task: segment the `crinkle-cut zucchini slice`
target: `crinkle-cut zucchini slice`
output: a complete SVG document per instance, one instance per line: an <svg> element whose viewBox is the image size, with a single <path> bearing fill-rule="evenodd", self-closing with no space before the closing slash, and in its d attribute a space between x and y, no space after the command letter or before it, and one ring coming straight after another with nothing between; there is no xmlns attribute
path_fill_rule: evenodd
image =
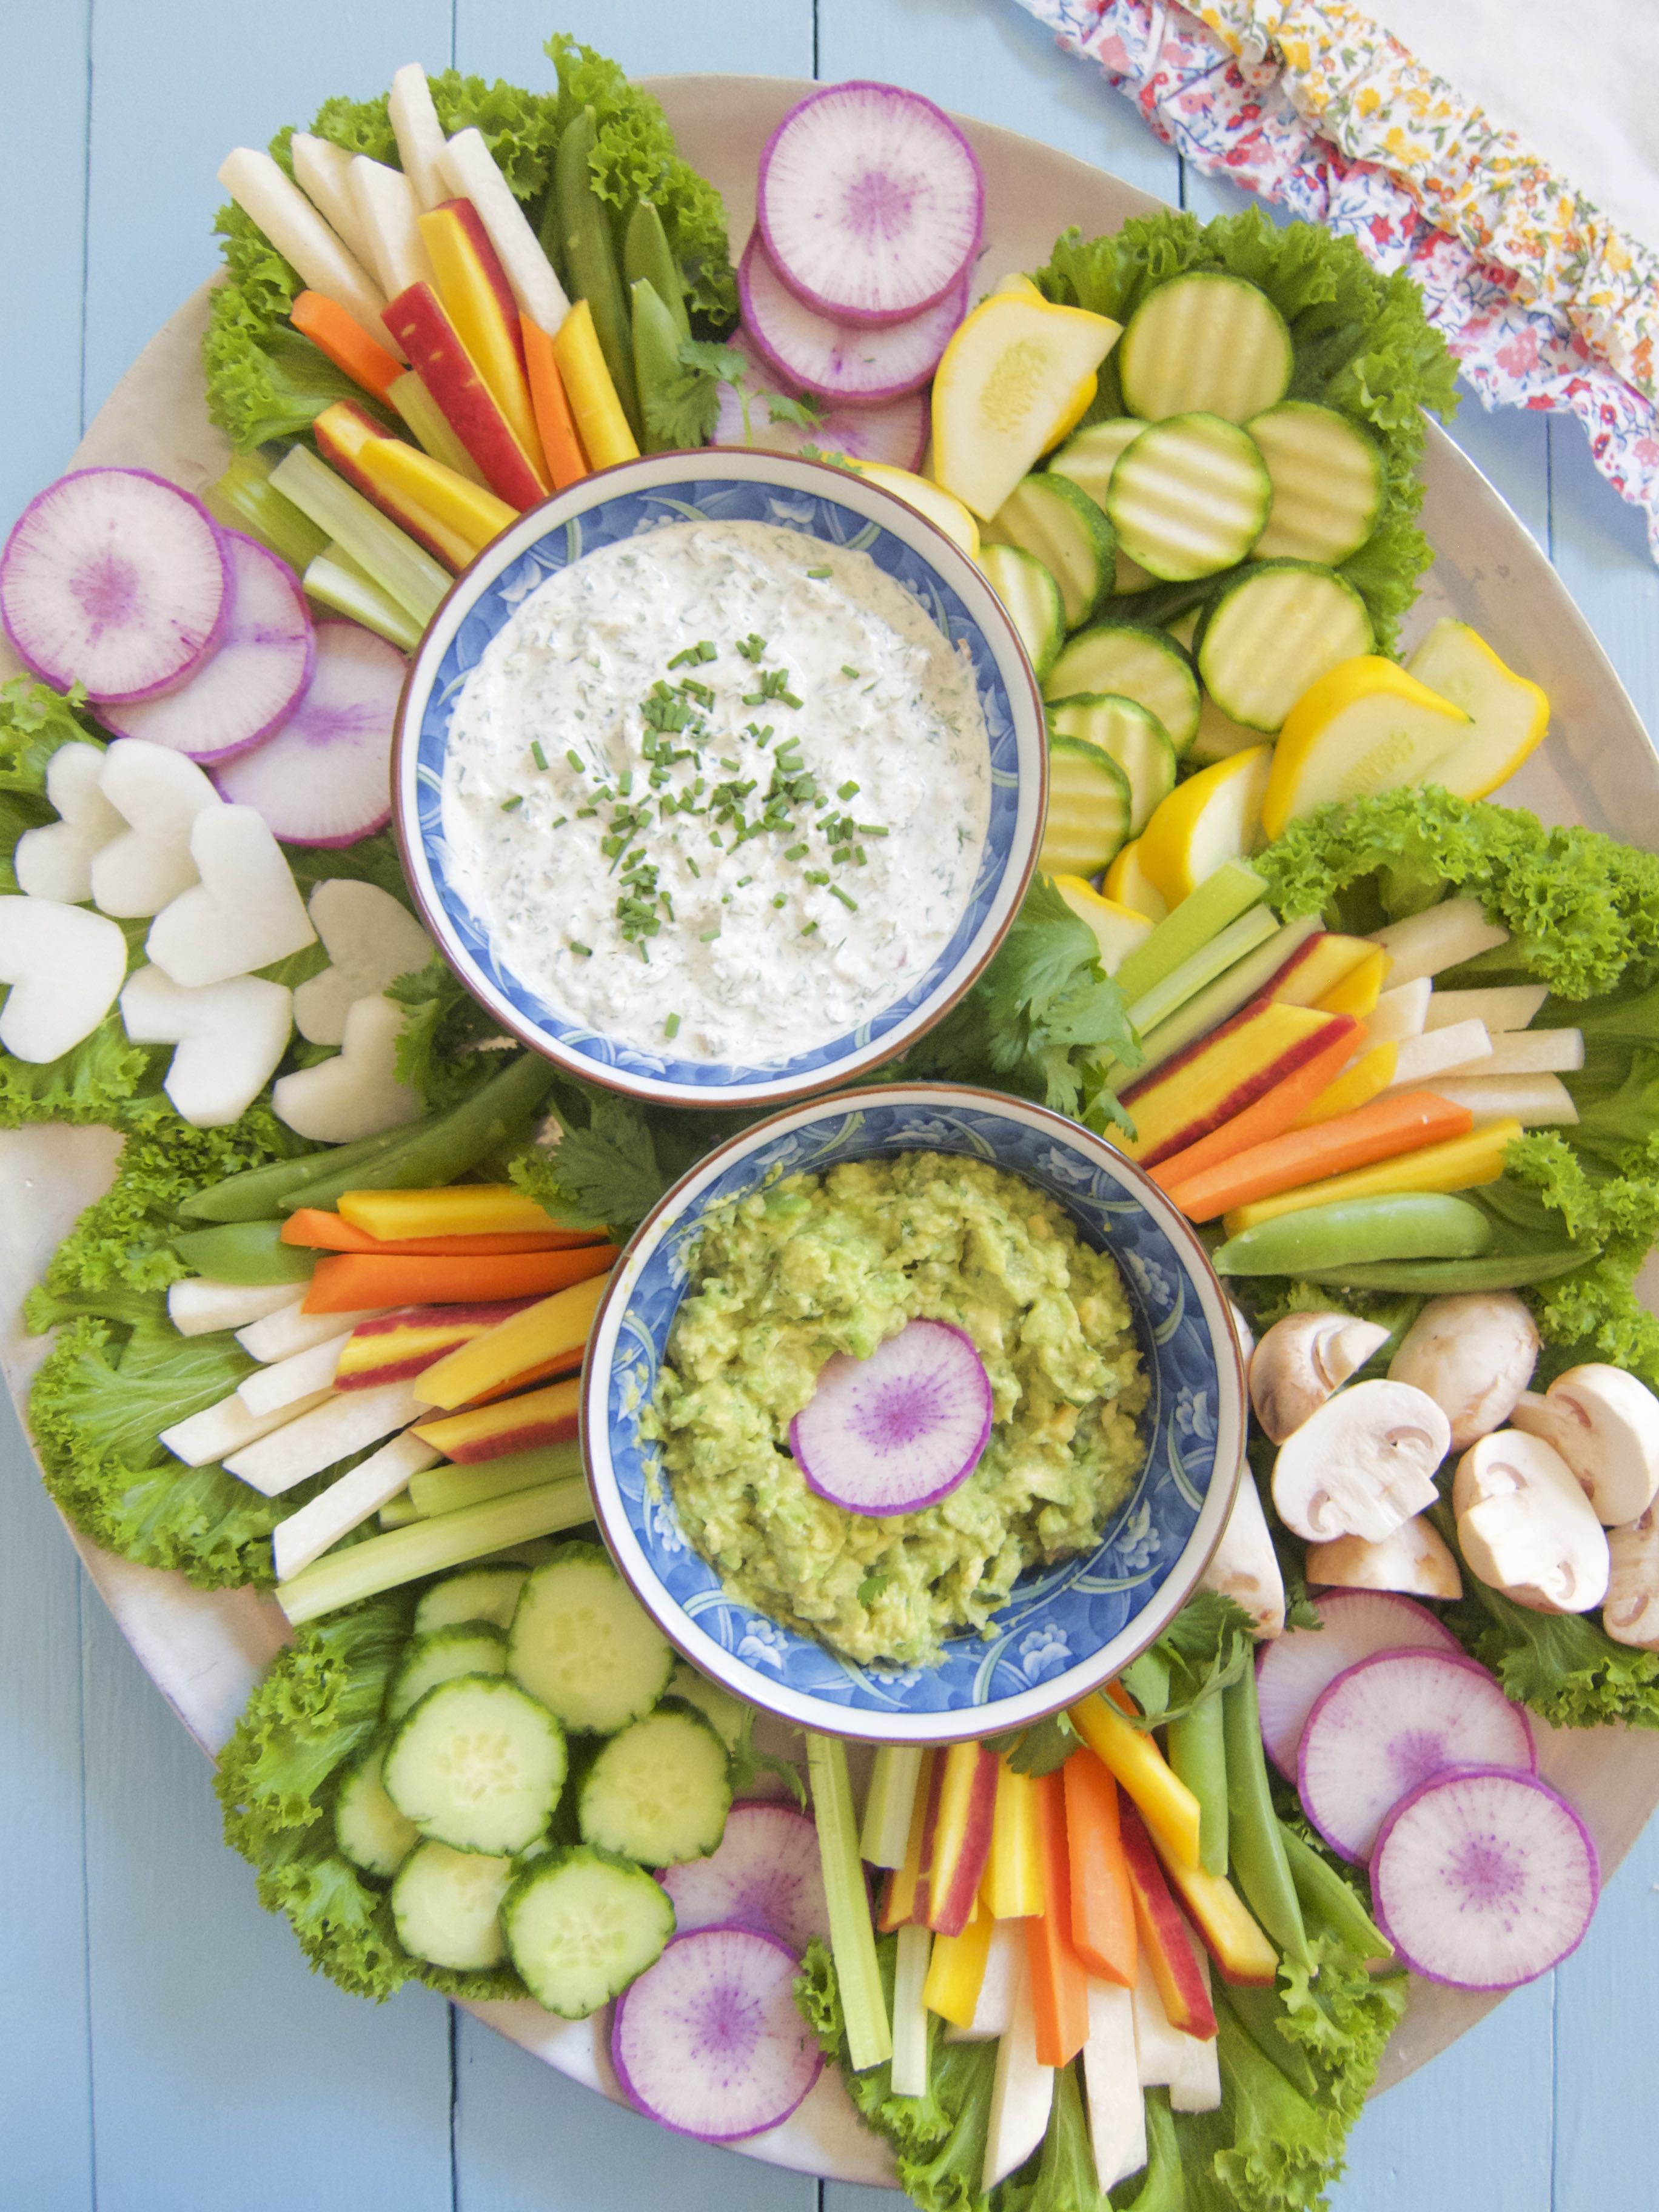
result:
<svg viewBox="0 0 1659 2212"><path fill-rule="evenodd" d="M1238 425L1278 404L1289 388L1293 366L1292 339L1283 318L1261 290L1246 280L1221 271L1194 271L1174 278L1151 293L1129 319L1116 358L1125 404L1132 414L1153 422L1194 410L1209 411Z"/></svg>
<svg viewBox="0 0 1659 2212"><path fill-rule="evenodd" d="M1049 782L1047 822L1038 865L1045 874L1091 877L1106 866L1128 838L1133 802L1128 780L1118 763L1101 748L1085 739L1051 732L1048 739Z"/></svg>
<svg viewBox="0 0 1659 2212"><path fill-rule="evenodd" d="M1051 702L1046 712L1049 732L1084 739L1099 746L1117 763L1128 780L1131 795L1130 837L1137 837L1156 807L1176 785L1176 754L1162 722L1143 705L1130 697L1115 695L1084 694Z"/></svg>
<svg viewBox="0 0 1659 2212"><path fill-rule="evenodd" d="M1200 690L1189 658L1165 632L1133 624L1105 623L1090 627L1071 640L1054 662L1044 687L1048 697L1057 700L1084 693L1111 693L1138 702L1158 718L1178 756L1187 751L1199 725Z"/></svg>
<svg viewBox="0 0 1659 2212"><path fill-rule="evenodd" d="M1196 661L1203 684L1224 714L1249 729L1277 732L1291 708L1313 684L1340 663L1373 652L1375 640L1369 613L1355 587L1328 568L1307 562L1281 561L1253 565L1209 602L1196 638Z"/></svg>
<svg viewBox="0 0 1659 2212"><path fill-rule="evenodd" d="M1067 477L1043 472L1027 475L982 531L982 539L1017 546L1033 555L1047 567L1060 587L1067 629L1074 629L1087 620L1114 581L1115 538L1110 522L1092 498Z"/></svg>
<svg viewBox="0 0 1659 2212"><path fill-rule="evenodd" d="M1050 571L1035 555L1011 544L982 543L978 558L981 568L1002 603L1028 654L1039 683L1046 677L1065 640L1065 617L1060 588Z"/></svg>
<svg viewBox="0 0 1659 2212"><path fill-rule="evenodd" d="M1259 558L1302 558L1335 566L1364 546L1376 524L1384 493L1383 458L1376 442L1342 414L1313 403L1291 399L1252 419L1247 426L1266 459L1273 487L1273 507L1255 548Z"/></svg>
<svg viewBox="0 0 1659 2212"><path fill-rule="evenodd" d="M1122 454L1113 472L1108 495L1108 514L1116 532L1119 548L1155 577L1166 581L1188 581L1216 574L1242 561L1253 547L1270 510L1273 489L1266 463L1249 434L1212 412L1188 412L1153 423Z"/></svg>

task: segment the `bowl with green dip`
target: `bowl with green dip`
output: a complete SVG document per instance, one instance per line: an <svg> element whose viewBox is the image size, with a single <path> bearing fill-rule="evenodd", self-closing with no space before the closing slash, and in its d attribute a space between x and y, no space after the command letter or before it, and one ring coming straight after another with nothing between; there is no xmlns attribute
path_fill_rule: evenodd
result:
<svg viewBox="0 0 1659 2212"><path fill-rule="evenodd" d="M1148 1177L1101 1138L1048 1109L968 1085L878 1085L792 1108L751 1127L698 1164L644 1222L616 1270L591 1340L583 1385L583 1441L597 1518L623 1573L671 1640L704 1674L779 1718L851 1739L936 1744L996 1735L1045 1718L1111 1679L1158 1636L1194 1589L1220 1536L1243 1462L1247 1406L1243 1368L1225 1298L1197 1236ZM832 1359L862 1361L916 1321L939 1322L971 1340L992 1392L991 1431L974 1466L946 1494L912 1511L854 1512L815 1489L789 1450L790 1430Z"/></svg>

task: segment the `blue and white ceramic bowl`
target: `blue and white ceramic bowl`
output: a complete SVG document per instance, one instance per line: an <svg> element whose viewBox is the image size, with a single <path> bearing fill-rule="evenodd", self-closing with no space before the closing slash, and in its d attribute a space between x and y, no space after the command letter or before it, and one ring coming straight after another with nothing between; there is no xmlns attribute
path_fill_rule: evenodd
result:
<svg viewBox="0 0 1659 2212"><path fill-rule="evenodd" d="M683 1655L736 1694L782 1719L851 1739L935 1744L997 1734L1048 1716L1114 1676L1158 1636L1191 1594L1218 1540L1243 1462L1247 1411L1243 1370L1224 1294L1194 1231L1142 1172L1107 1144L1060 1115L995 1092L947 1085L890 1085L813 1102L769 1117L708 1157L659 1203L617 1267L591 1340L583 1380L583 1441L598 1521L623 1573ZM653 1447L639 1430L687 1283L687 1255L709 1210L789 1174L917 1149L964 1153L1020 1175L1065 1206L1087 1242L1109 1251L1121 1267L1152 1389L1142 1429L1150 1446L1140 1478L1093 1552L1023 1577L987 1639L969 1632L952 1638L936 1667L889 1669L857 1665L733 1598L684 1534Z"/></svg>
<svg viewBox="0 0 1659 2212"><path fill-rule="evenodd" d="M1014 628L980 568L928 520L878 485L826 464L742 449L647 457L592 476L529 513L495 540L458 580L428 628L412 663L399 708L392 773L394 819L408 878L429 931L452 967L504 1028L574 1074L635 1096L696 1106L775 1105L831 1088L901 1054L956 1003L989 960L1017 912L1036 863L1046 807L1047 758L1040 694ZM504 967L451 882L442 833L441 797L451 711L464 680L527 593L548 575L592 551L673 521L702 520L775 521L837 546L858 548L915 596L951 641L966 648L973 665L988 737L993 797L985 851L967 908L949 945L912 989L857 1029L787 1059L752 1066L677 1058L671 1045L647 1050L565 1017Z"/></svg>

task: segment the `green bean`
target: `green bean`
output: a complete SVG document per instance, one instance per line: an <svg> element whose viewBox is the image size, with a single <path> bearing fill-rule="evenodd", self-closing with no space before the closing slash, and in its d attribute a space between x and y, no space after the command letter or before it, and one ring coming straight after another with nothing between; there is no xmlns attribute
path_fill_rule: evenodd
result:
<svg viewBox="0 0 1659 2212"><path fill-rule="evenodd" d="M652 428L653 400L684 375L679 359L680 334L672 315L650 280L643 277L631 283L633 358L645 428L641 441L644 452L652 453L672 449L678 441Z"/></svg>
<svg viewBox="0 0 1659 2212"><path fill-rule="evenodd" d="M1223 1699L1212 1691L1182 1717L1170 1723L1167 1731L1167 1753L1170 1767L1197 1798L1200 1810L1200 1859L1205 1873L1224 1879L1229 1867L1229 1780L1223 1729Z"/></svg>
<svg viewBox="0 0 1659 2212"><path fill-rule="evenodd" d="M624 237L623 275L630 288L640 280L647 280L672 317L682 340L692 336L680 271L671 248L658 207L649 201L640 201L630 216Z"/></svg>
<svg viewBox="0 0 1659 2212"><path fill-rule="evenodd" d="M1255 2045L1306 2097L1317 2100L1322 2094L1321 2081L1307 2051L1284 2033L1285 2008L1276 1990L1254 1985L1228 1984L1223 1998Z"/></svg>
<svg viewBox="0 0 1659 2212"><path fill-rule="evenodd" d="M567 124L556 154L554 185L544 220L543 244L566 270L572 296L588 300L599 344L622 405L636 438L643 432L633 369L628 312L607 211L593 190L591 161L598 137L594 111L589 106ZM552 252L547 232L554 232Z"/></svg>
<svg viewBox="0 0 1659 2212"><path fill-rule="evenodd" d="M269 1285L308 1281L318 1257L314 1251L280 1243L283 1224L276 1219L228 1223L185 1233L173 1238L173 1248L180 1258L206 1277L237 1285Z"/></svg>
<svg viewBox="0 0 1659 2212"><path fill-rule="evenodd" d="M1312 1964L1297 1894L1280 1838L1263 1751L1255 1668L1247 1667L1240 1679L1222 1694L1227 1779L1233 1834L1233 1865L1239 1888L1267 1932L1297 1964L1305 1967Z"/></svg>
<svg viewBox="0 0 1659 2212"><path fill-rule="evenodd" d="M1322 1924L1358 1957L1374 1966L1389 1964L1395 1957L1393 1947L1375 1923L1351 1885L1293 1828L1280 1821L1279 1836L1298 1898L1310 1920Z"/></svg>
<svg viewBox="0 0 1659 2212"><path fill-rule="evenodd" d="M1332 1270L1296 1271L1314 1284L1389 1291L1412 1291L1432 1295L1505 1290L1551 1279L1590 1262L1595 1256L1595 1251L1554 1246L1532 1253L1497 1253L1473 1258L1382 1261Z"/></svg>
<svg viewBox="0 0 1659 2212"><path fill-rule="evenodd" d="M250 1221L268 1218L289 1194L346 1165L368 1164L408 1142L410 1127L407 1125L346 1146L329 1147L246 1171L193 1194L184 1201L179 1210L190 1218L223 1222Z"/></svg>
<svg viewBox="0 0 1659 2212"><path fill-rule="evenodd" d="M1489 1216L1468 1200L1450 1194L1407 1192L1338 1201L1276 1215L1235 1235L1212 1256L1219 1273L1306 1275L1310 1270L1401 1260L1468 1258L1487 1251L1494 1233Z"/></svg>

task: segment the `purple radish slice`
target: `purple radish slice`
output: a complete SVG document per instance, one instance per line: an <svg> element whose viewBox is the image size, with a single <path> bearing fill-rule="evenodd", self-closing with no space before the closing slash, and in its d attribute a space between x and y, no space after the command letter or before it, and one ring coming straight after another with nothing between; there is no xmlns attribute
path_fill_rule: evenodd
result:
<svg viewBox="0 0 1659 2212"><path fill-rule="evenodd" d="M1404 1962L1422 1978L1465 1990L1488 1991L1511 1989L1548 1971L1573 1952L1587 1931L1600 1896L1599 1860L1593 1838L1578 1814L1544 1782L1498 1767L1471 1765L1431 1778L1392 1810L1379 1835L1370 1869L1375 1915Z"/></svg>
<svg viewBox="0 0 1659 2212"><path fill-rule="evenodd" d="M880 461L909 470L919 468L926 450L931 417L927 394L920 392L875 408L832 403L812 425L771 421L765 394L780 390L783 381L757 361L743 379L750 404L746 426L741 398L729 383L720 386L714 445L797 454L807 448L856 460ZM784 390L783 397L800 397L793 386ZM735 349L748 351L739 340Z"/></svg>
<svg viewBox="0 0 1659 2212"><path fill-rule="evenodd" d="M793 1999L799 1957L775 1936L746 1927L718 1925L678 1936L617 2000L611 2035L611 2059L623 2089L635 2107L672 2130L709 2142L737 2142L778 2125L798 2107L817 2080L823 2057Z"/></svg>
<svg viewBox="0 0 1659 2212"><path fill-rule="evenodd" d="M967 1479L982 1455L993 1423L993 1396L989 1378L969 1336L950 1323L914 1319L862 1360L835 1353L820 1372L813 1397L790 1424L790 1444L809 1489L852 1512L874 1516L910 1513L938 1502Z"/></svg>
<svg viewBox="0 0 1659 2212"><path fill-rule="evenodd" d="M21 658L37 676L60 690L78 682L97 701L142 700L184 682L216 647L229 604L229 574L218 529L199 501L160 477L142 469L94 468L66 474L32 501L12 530L0 559L0 621Z"/></svg>
<svg viewBox="0 0 1659 2212"><path fill-rule="evenodd" d="M772 264L786 285L810 307L835 319L874 325L900 322L944 300L969 264L979 242L983 214L983 182L978 162L961 132L933 102L898 87L853 80L811 94L783 118L762 154L758 172L757 220Z"/></svg>
<svg viewBox="0 0 1659 2212"><path fill-rule="evenodd" d="M1296 1781L1300 1739L1315 1702L1330 1682L1355 1662L1381 1651L1414 1649L1456 1653L1460 1649L1454 1637L1426 1607L1404 1595L1355 1589L1324 1591L1314 1602L1323 1626L1319 1629L1293 1629L1261 1645L1257 1660L1257 1682L1262 1737L1270 1758L1287 1780Z"/></svg>
<svg viewBox="0 0 1659 2212"><path fill-rule="evenodd" d="M299 580L285 562L241 532L221 532L231 581L228 613L220 641L210 657L181 684L149 700L105 705L99 717L117 735L145 738L205 763L228 759L273 735L291 715L310 683L315 657L313 623Z"/></svg>
<svg viewBox="0 0 1659 2212"><path fill-rule="evenodd" d="M777 277L758 231L752 233L737 272L744 331L756 352L780 377L817 397L875 405L918 390L927 382L967 307L968 278L962 276L939 304L902 323L876 327L828 319L805 305Z"/></svg>
<svg viewBox="0 0 1659 2212"><path fill-rule="evenodd" d="M656 1877L674 1904L678 1929L682 1935L709 1926L735 1924L755 1927L778 1938L799 1955L814 1936L828 1941L829 1920L816 1828L812 1820L787 1805L745 1800L731 1807L721 1842L712 1856L663 1869Z"/></svg>
<svg viewBox="0 0 1659 2212"><path fill-rule="evenodd" d="M1533 1774L1537 1767L1534 1741L1523 1710L1507 1700L1494 1677L1472 1658L1435 1651L1408 1650L1378 1653L1338 1674L1317 1698L1301 1739L1297 1781L1304 1813L1334 1850L1355 1863L1368 1860L1387 1814L1420 1784L1451 1767L1479 1764Z"/></svg>
<svg viewBox="0 0 1659 2212"><path fill-rule="evenodd" d="M394 716L408 665L403 654L388 641L350 622L325 619L315 626L315 671L301 700L276 734L215 769L214 782L227 802L252 807L283 842L322 848L346 847L384 827L391 817L390 757Z"/></svg>

